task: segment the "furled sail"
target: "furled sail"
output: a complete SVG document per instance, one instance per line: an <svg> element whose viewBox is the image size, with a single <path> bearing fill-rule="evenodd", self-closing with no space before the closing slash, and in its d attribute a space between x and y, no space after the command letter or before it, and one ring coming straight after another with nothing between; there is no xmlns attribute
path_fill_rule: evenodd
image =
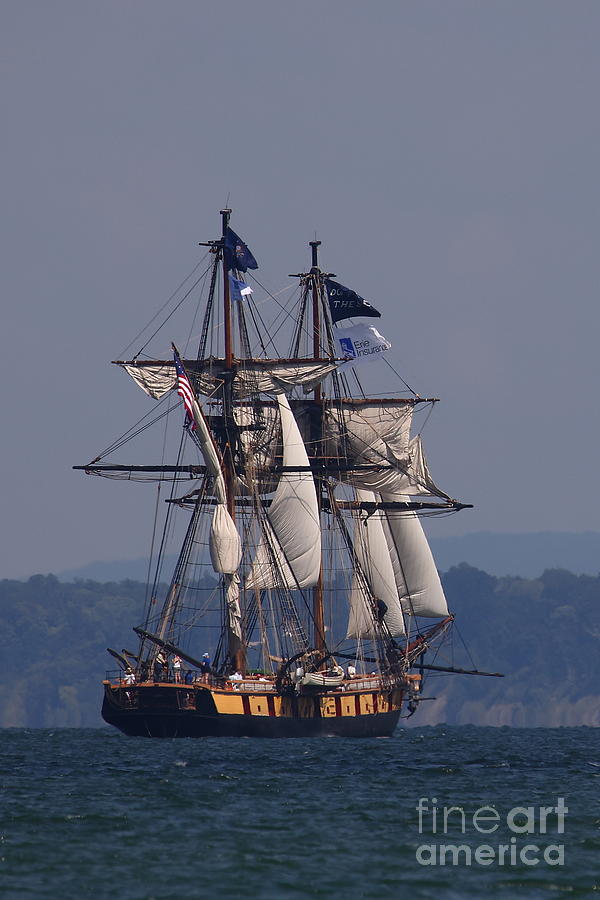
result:
<svg viewBox="0 0 600 900"><path fill-rule="evenodd" d="M313 389L328 374L336 368L336 364L330 361L320 362L299 359L292 362L271 360L245 360L239 361L233 380L233 395L239 399L258 393L273 393L301 386L307 392ZM173 364L168 361L126 362L118 362L140 387L151 397L158 399L176 386L177 378ZM223 359L212 358L194 362L183 360L184 365L198 392L206 396L212 396L222 383L225 364Z"/></svg>
<svg viewBox="0 0 600 900"><path fill-rule="evenodd" d="M227 623L231 634L240 641L242 640L241 613L239 598L240 594L240 579L237 573L230 576L229 582L227 586L225 598L227 615Z"/></svg>
<svg viewBox="0 0 600 900"><path fill-rule="evenodd" d="M387 462L371 468L351 471L342 476L344 480L358 487L378 492L401 494L412 496L433 496L449 500L450 496L444 492L436 485L431 476L424 453L421 436L417 435L409 441L407 458L403 461Z"/></svg>
<svg viewBox="0 0 600 900"><path fill-rule="evenodd" d="M281 434L279 410L277 404L272 402L259 404L249 402L236 404L232 412L239 429L239 446L243 453L244 467L244 474L237 476L236 485L238 495L248 496L256 491L260 494L273 493L277 487L278 479L274 469L277 454L281 452Z"/></svg>
<svg viewBox="0 0 600 900"><path fill-rule="evenodd" d="M215 442L203 412L198 402L194 400L192 404L195 428L194 433L197 442L202 453L207 470L213 478L213 488L215 496L220 504L224 504L226 500L226 493L225 482L219 455Z"/></svg>
<svg viewBox="0 0 600 900"><path fill-rule="evenodd" d="M365 581L371 596L376 602L381 612L381 617L394 637L405 634L404 618L397 591L394 571L383 528L383 512L378 510L365 520L356 522L354 530L354 551L364 578L354 575L349 598L350 605L347 638L375 638L373 603L370 597L365 596ZM372 502L377 499L372 492L357 490L356 495L358 500Z"/></svg>
<svg viewBox="0 0 600 900"><path fill-rule="evenodd" d="M451 498L437 486L431 477L424 454L420 435L410 439L413 407L410 402L389 400L384 404L367 401L343 400L341 406L328 409L325 415L325 430L328 440L328 451L330 455L346 459L358 468L340 474L340 479L366 490L415 496L432 495L446 499Z"/></svg>
<svg viewBox="0 0 600 900"><path fill-rule="evenodd" d="M413 410L412 402L404 400L389 400L384 403L366 400L344 399L324 411L324 431L328 455L348 458L357 464L379 466L386 463L401 463L405 468L408 464L410 433Z"/></svg>
<svg viewBox="0 0 600 900"><path fill-rule="evenodd" d="M316 490L311 471L299 472L283 472L269 508L254 560L246 581L246 588L259 590L273 587L304 588L316 585L319 576L321 560L321 535ZM277 398L281 420L283 441L283 466L293 468L309 467L309 459L297 424L286 396L280 393Z"/></svg>
<svg viewBox="0 0 600 900"><path fill-rule="evenodd" d="M386 492L408 494L413 496L424 495L433 495L445 498L449 500L450 496L441 490L432 479L424 452L421 436L417 434L411 441L409 446L410 464L406 477L406 486L400 486L402 483L400 477L393 487L384 487L380 489Z"/></svg>
<svg viewBox="0 0 600 900"><path fill-rule="evenodd" d="M234 522L224 503L218 503L215 508L211 524L209 538L209 548L212 566L215 572L223 574L233 574L237 572L241 561L242 551L240 537Z"/></svg>
<svg viewBox="0 0 600 900"><path fill-rule="evenodd" d="M415 513L411 511L386 510L383 528L388 545L401 604L405 614L429 617L443 617L448 615L448 607L436 566L421 524ZM408 498L404 495L382 494L380 498L384 501L404 501Z"/></svg>

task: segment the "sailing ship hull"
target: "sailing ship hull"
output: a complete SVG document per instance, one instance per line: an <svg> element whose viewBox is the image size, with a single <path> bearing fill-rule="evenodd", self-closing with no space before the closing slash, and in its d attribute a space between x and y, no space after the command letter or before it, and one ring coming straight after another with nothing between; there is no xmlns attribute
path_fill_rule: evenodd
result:
<svg viewBox="0 0 600 900"><path fill-rule="evenodd" d="M166 684L148 684L125 687L106 682L102 714L105 721L129 736L160 737L256 737L275 738L339 736L344 737L384 737L392 734L399 720L403 699L402 690L375 690L281 696L275 693L239 692L232 690L217 690L207 687Z"/></svg>

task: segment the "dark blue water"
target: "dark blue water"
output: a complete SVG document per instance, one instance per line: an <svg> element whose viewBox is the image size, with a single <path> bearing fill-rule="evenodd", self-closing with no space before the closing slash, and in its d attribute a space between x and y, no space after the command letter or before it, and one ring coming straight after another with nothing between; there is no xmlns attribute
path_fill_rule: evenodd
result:
<svg viewBox="0 0 600 900"><path fill-rule="evenodd" d="M158 740L127 738L109 730L0 730L0 781L2 792L0 824L0 896L10 898L206 898L388 898L543 897L600 895L600 728L524 729L437 726L397 731L393 738L373 740L326 739L273 741L244 739ZM563 797L566 813L547 812L543 834L538 808L557 807ZM444 806L464 809L448 813L444 828ZM421 832L416 808L421 797ZM514 807L534 807L530 814Z"/></svg>

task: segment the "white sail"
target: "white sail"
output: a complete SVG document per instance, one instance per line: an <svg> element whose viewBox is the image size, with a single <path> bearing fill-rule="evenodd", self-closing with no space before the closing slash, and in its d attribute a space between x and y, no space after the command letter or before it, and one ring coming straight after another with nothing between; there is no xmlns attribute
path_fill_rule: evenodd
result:
<svg viewBox="0 0 600 900"><path fill-rule="evenodd" d="M239 598L240 594L240 579L237 574L233 574L229 580L226 593L227 623L231 633L241 641L242 639L241 618L241 614Z"/></svg>
<svg viewBox="0 0 600 900"><path fill-rule="evenodd" d="M242 398L259 392L274 393L300 386L307 392L314 388L328 374L336 368L336 364L329 361L321 363L299 359L292 362L280 362L273 360L245 360L239 361L233 381L233 393L236 398ZM148 363L142 362L119 363L143 391L156 400L177 386L177 377L173 363L169 361L157 361ZM212 358L196 364L190 369L197 392L211 397L223 382L222 375L225 369L224 359Z"/></svg>
<svg viewBox="0 0 600 900"><path fill-rule="evenodd" d="M233 520L224 503L218 503L213 514L209 537L209 548L212 565L215 572L225 574L232 574L237 572L241 561L242 551L240 536Z"/></svg>
<svg viewBox="0 0 600 900"><path fill-rule="evenodd" d="M378 470L383 466L400 467L403 472L408 468L410 461L409 449L413 404L405 400L389 400L382 402L363 400L344 399L339 403L328 408L324 412L324 433L327 456L340 458L361 467L368 466ZM360 470L341 477L347 480L355 477L357 484L363 474ZM365 480L364 488L373 489Z"/></svg>
<svg viewBox="0 0 600 900"><path fill-rule="evenodd" d="M217 501L211 525L209 539L209 550L214 571L218 573L231 574L237 571L241 562L242 552L241 540L235 524L226 506L226 487L220 457L213 437L203 412L198 402L194 399L193 404L195 435L201 450L207 470L213 478L213 490Z"/></svg>
<svg viewBox="0 0 600 900"><path fill-rule="evenodd" d="M411 440L409 449L411 461L407 476L407 486L402 488L382 489L386 492L408 494L413 496L426 495L434 495L448 499L452 499L436 485L431 476L424 452L421 436L417 435Z"/></svg>
<svg viewBox="0 0 600 900"><path fill-rule="evenodd" d="M395 577L382 523L383 513L378 510L363 521L356 521L354 531L354 548L356 556L371 596L382 604L385 611L383 619L394 637L405 634L404 618L397 591ZM365 595L363 579L354 574L349 600L350 608L347 638L375 637L372 600ZM374 502L376 498L372 492L358 490L356 494L358 501Z"/></svg>
<svg viewBox="0 0 600 900"><path fill-rule="evenodd" d="M220 457L214 439L202 410L198 402L194 400L192 405L194 413L195 436L201 450L207 470L213 478L213 490L218 502L222 504L226 503L226 493L225 482Z"/></svg>
<svg viewBox="0 0 600 900"><path fill-rule="evenodd" d="M177 376L173 364L166 361L152 365L143 365L135 363L120 363L124 369L144 392L154 399L159 399L165 394L177 386Z"/></svg>
<svg viewBox="0 0 600 900"><path fill-rule="evenodd" d="M384 532L387 541L401 604L405 614L429 617L443 617L448 615L448 607L436 566L421 524L415 513L411 511L385 510ZM381 494L382 501L405 501L409 499L404 495L396 495Z"/></svg>
<svg viewBox="0 0 600 900"><path fill-rule="evenodd" d="M387 462L371 468L351 471L341 476L345 480L357 487L384 493L403 494L413 496L433 496L450 500L449 495L444 492L436 485L431 476L424 453L421 437L417 435L409 441L406 458L392 462Z"/></svg>
<svg viewBox="0 0 600 900"><path fill-rule="evenodd" d="M321 535L316 490L311 471L301 472L283 472L268 511L264 531L258 546L251 570L246 580L246 588L259 590L273 587L302 588L313 586L317 583L320 571L321 555ZM284 395L277 395L283 433L283 467L309 467L309 461L301 435L287 399Z"/></svg>

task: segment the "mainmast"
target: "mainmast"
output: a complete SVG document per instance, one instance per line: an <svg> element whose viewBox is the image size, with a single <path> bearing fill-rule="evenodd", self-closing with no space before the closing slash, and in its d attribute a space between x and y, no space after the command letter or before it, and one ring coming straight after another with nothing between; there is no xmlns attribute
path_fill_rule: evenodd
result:
<svg viewBox="0 0 600 900"><path fill-rule="evenodd" d="M321 314L322 274L318 264L318 251L321 241L315 240L309 242L312 254L310 277L312 284L313 355L316 360L321 358ZM322 565L317 582L313 590L314 647L321 652L325 650L324 600L323 577ZM315 417L313 421L318 423L313 434L313 456L322 456L322 395L320 383L315 387L313 396L315 409ZM317 500L320 514L322 504L321 485L318 481Z"/></svg>
<svg viewBox="0 0 600 900"><path fill-rule="evenodd" d="M318 265L318 248L321 244L321 241L315 240L308 243L310 244L312 253L311 269L310 273L312 282L312 302L313 324L313 355L315 359L320 358L321 352L321 329L320 306L320 281L321 271ZM321 398L321 388L319 383L315 388L314 393L314 399L319 402Z"/></svg>
<svg viewBox="0 0 600 900"><path fill-rule="evenodd" d="M227 260L225 250L225 244L231 209L227 208L220 211L222 218L222 253L224 296L224 316L225 364L227 369L231 369L233 360L232 329L231 312L230 291Z"/></svg>

